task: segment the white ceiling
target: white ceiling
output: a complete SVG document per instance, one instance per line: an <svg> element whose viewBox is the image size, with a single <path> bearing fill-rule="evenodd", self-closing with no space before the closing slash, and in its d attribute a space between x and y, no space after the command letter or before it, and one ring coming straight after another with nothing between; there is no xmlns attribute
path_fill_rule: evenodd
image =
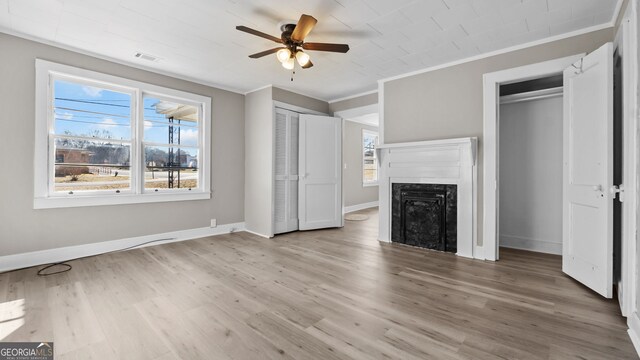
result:
<svg viewBox="0 0 640 360"><path fill-rule="evenodd" d="M21 34L206 83L244 92L270 84L326 100L375 89L377 80L452 61L597 25L611 22L618 0L261 0L0 0L0 27L11 33ZM290 81L291 73L280 66L274 55L255 60L247 58L250 54L275 47L275 43L235 30L236 25L245 25L279 37L278 23L285 19L297 19L303 12L318 18L318 24L306 41L348 43L352 49L346 54L310 52L315 66L307 70L297 70L294 83ZM159 57L161 61L153 62L133 58L138 51Z"/></svg>

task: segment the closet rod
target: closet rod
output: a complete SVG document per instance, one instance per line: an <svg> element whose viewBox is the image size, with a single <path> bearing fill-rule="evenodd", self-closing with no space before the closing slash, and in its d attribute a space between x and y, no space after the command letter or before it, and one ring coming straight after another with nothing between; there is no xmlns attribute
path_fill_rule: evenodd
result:
<svg viewBox="0 0 640 360"><path fill-rule="evenodd" d="M551 88L510 95L500 97L500 104L508 104L542 99L560 96L563 94L563 87L554 87L556 88Z"/></svg>

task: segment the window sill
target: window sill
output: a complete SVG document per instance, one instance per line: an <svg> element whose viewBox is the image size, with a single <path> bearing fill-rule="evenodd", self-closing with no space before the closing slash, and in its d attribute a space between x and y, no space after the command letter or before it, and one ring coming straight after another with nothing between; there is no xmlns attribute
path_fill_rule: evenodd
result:
<svg viewBox="0 0 640 360"><path fill-rule="evenodd" d="M378 186L378 182L372 182L368 183L363 183L363 187L369 187Z"/></svg>
<svg viewBox="0 0 640 360"><path fill-rule="evenodd" d="M88 196L66 197L46 197L34 198L34 209L42 209L63 208L76 207L99 206L153 203L164 202L199 200L211 199L211 192L196 192L194 193L176 193L170 194L166 193L158 194L127 194L103 196Z"/></svg>

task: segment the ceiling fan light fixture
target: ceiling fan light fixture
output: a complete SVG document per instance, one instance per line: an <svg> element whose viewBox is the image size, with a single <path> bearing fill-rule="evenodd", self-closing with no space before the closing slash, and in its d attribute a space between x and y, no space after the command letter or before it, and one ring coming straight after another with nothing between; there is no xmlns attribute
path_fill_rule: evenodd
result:
<svg viewBox="0 0 640 360"><path fill-rule="evenodd" d="M286 62L290 57L291 59L291 52L288 48L285 48L278 50L276 54L278 60L282 63Z"/></svg>
<svg viewBox="0 0 640 360"><path fill-rule="evenodd" d="M346 44L305 42L305 39L313 29L317 23L317 19L312 16L306 14L302 14L297 22L293 21L285 21L280 23L279 26L282 33L279 38L245 26L236 26L237 30L277 43L278 47L273 48L253 54L248 56L253 59L258 59L275 53L277 58L285 69L294 71L296 62L300 65L302 69L308 69L314 66L310 59L310 56L300 49L315 51L319 51L339 53L345 53L349 51L349 46Z"/></svg>
<svg viewBox="0 0 640 360"><path fill-rule="evenodd" d="M293 57L291 57L286 60L287 61L282 62L282 66L286 69L289 70L293 70L294 68L295 62Z"/></svg>
<svg viewBox="0 0 640 360"><path fill-rule="evenodd" d="M300 50L296 52L295 56L298 63L301 67L302 67L306 66L309 62L310 60L310 56L306 53Z"/></svg>

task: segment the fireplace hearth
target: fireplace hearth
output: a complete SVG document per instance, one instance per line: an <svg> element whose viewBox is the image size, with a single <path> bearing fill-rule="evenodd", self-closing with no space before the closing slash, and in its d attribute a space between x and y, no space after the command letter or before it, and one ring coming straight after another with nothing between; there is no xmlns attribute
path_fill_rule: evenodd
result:
<svg viewBox="0 0 640 360"><path fill-rule="evenodd" d="M457 249L457 186L442 184L419 184L393 183L392 188L392 227L391 240L394 242L436 250L456 253Z"/></svg>

